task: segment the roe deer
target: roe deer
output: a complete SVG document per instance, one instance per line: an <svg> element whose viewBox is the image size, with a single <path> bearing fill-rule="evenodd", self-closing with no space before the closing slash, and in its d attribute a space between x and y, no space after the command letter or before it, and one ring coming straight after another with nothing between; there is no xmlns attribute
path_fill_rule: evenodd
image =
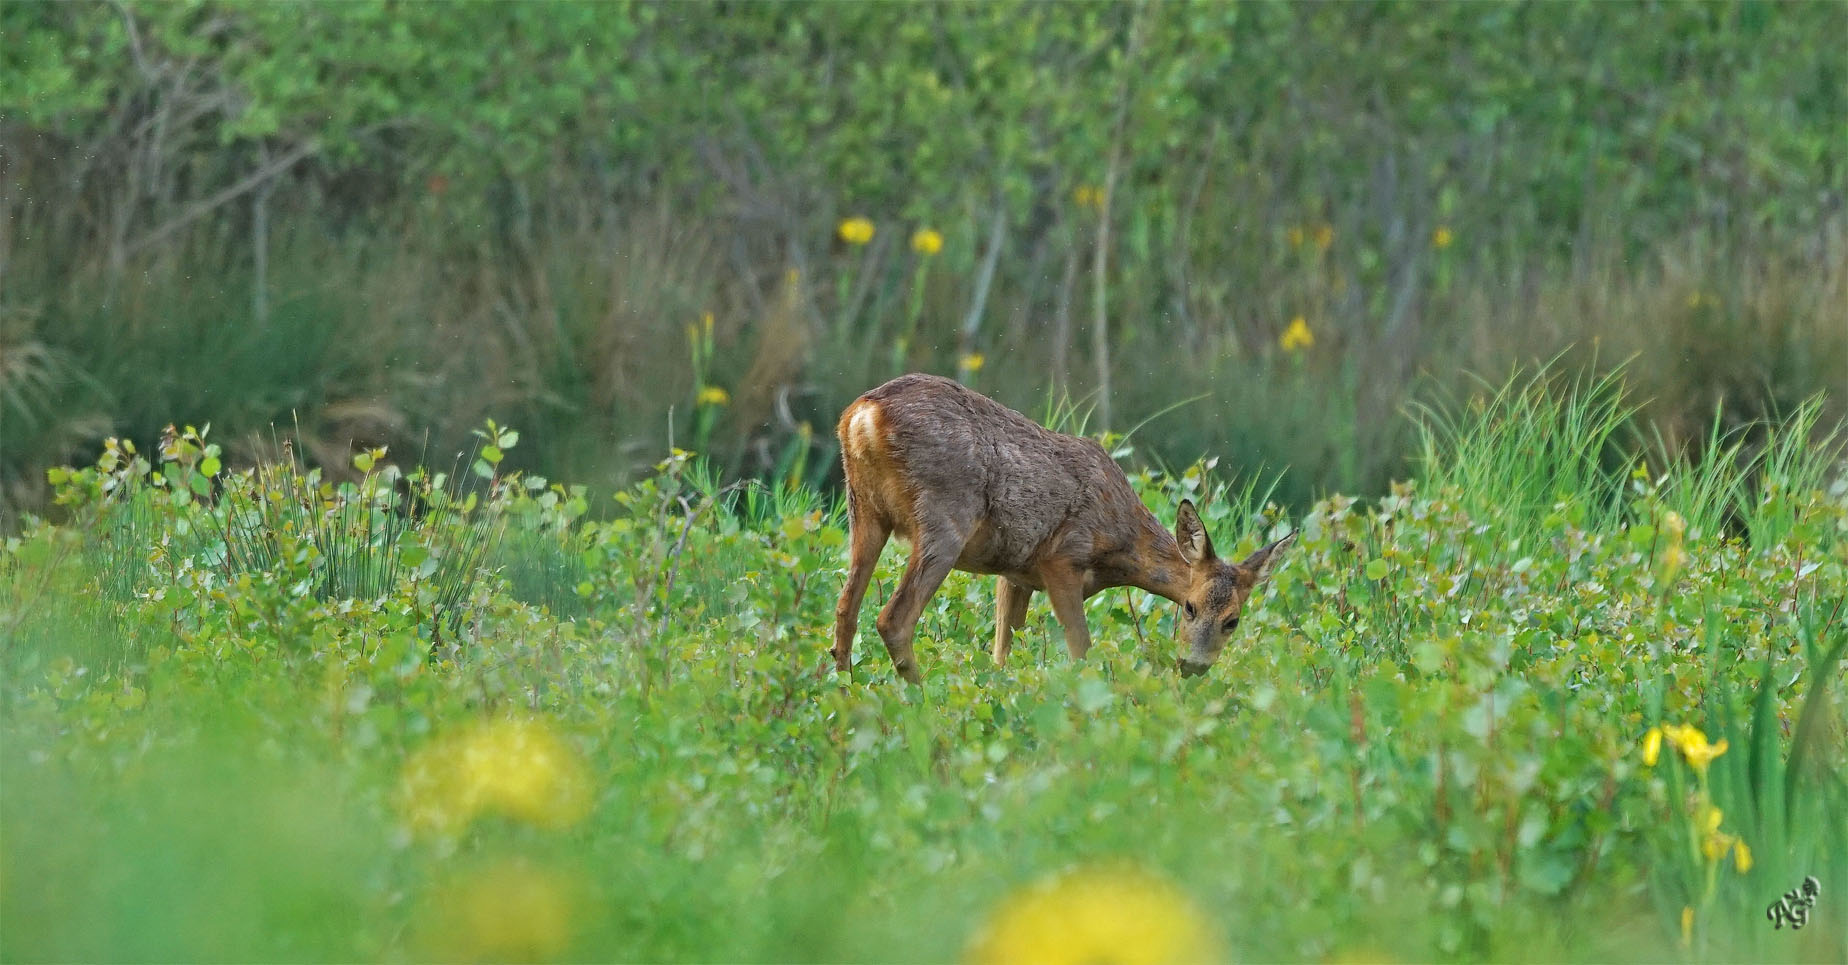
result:
<svg viewBox="0 0 1848 965"><path fill-rule="evenodd" d="M1033 591L1046 591L1073 658L1083 658L1090 645L1082 601L1107 587L1134 586L1181 604L1176 633L1188 650L1179 663L1183 675L1203 674L1222 650L1251 592L1267 575L1294 534L1259 549L1239 564L1219 559L1191 501L1181 501L1173 535L1144 507L1121 470L1096 442L1053 432L993 400L942 377L911 373L866 392L845 409L838 424L850 511L850 570L838 602L832 652L838 671L849 672L862 600L883 546L893 534L912 543L906 570L875 624L900 675L911 683L922 681L911 643L922 609L952 569L997 576L997 623L991 655L1004 663Z"/></svg>

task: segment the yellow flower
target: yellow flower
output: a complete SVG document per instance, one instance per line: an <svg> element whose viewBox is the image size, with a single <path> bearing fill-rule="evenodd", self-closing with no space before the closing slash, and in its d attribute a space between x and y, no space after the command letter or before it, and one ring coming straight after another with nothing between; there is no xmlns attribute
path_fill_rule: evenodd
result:
<svg viewBox="0 0 1848 965"><path fill-rule="evenodd" d="M1110 962L1119 965L1151 965L1216 961L1226 958L1221 941L1203 912L1183 893L1165 881L1132 867L1108 866L1071 870L1040 882L1008 898L975 937L965 957L973 965L1032 962L1047 965Z"/></svg>
<svg viewBox="0 0 1848 965"><path fill-rule="evenodd" d="M700 388L697 397L697 403L702 406L720 406L727 405L730 400L729 394L724 388L710 385Z"/></svg>
<svg viewBox="0 0 1848 965"><path fill-rule="evenodd" d="M1671 510L1664 514L1662 526L1664 532L1673 540L1679 541L1685 533L1686 525L1685 518L1677 512Z"/></svg>
<svg viewBox="0 0 1848 965"><path fill-rule="evenodd" d="M1753 864L1752 857L1749 847L1742 840L1736 842L1734 850L1735 867L1738 872L1742 874L1749 872Z"/></svg>
<svg viewBox="0 0 1848 965"><path fill-rule="evenodd" d="M963 355L959 360L959 369L969 373L979 372L985 363L985 356L977 351Z"/></svg>
<svg viewBox="0 0 1848 965"><path fill-rule="evenodd" d="M1315 340L1312 332L1307 325L1304 317L1299 315L1293 318L1280 339L1280 345L1286 351L1295 351L1313 346Z"/></svg>
<svg viewBox="0 0 1848 965"><path fill-rule="evenodd" d="M556 830L575 824L588 814L592 803L588 779L579 760L568 744L537 722L517 720L484 721L459 733L435 741L418 752L406 763L400 787L400 808L412 829L449 835L459 833L480 815L495 814Z"/></svg>
<svg viewBox="0 0 1848 965"><path fill-rule="evenodd" d="M1704 773L1713 759L1723 754L1728 749L1728 741L1723 739L1714 744L1709 744L1704 735L1700 731L1689 728L1691 736L1681 744L1680 749L1683 756L1696 771Z"/></svg>
<svg viewBox="0 0 1848 965"><path fill-rule="evenodd" d="M1701 851L1708 861L1716 861L1723 857L1732 846L1735 840L1731 835L1715 833L1706 836L1701 843Z"/></svg>
<svg viewBox="0 0 1848 965"><path fill-rule="evenodd" d="M1335 236L1335 231L1331 225L1325 223L1318 226L1315 230L1314 240L1317 247L1324 251L1331 247Z"/></svg>
<svg viewBox="0 0 1848 965"><path fill-rule="evenodd" d="M867 218L860 215L842 220L838 228L839 237L845 242L855 245L864 245L871 241L875 232L874 222Z"/></svg>
<svg viewBox="0 0 1848 965"><path fill-rule="evenodd" d="M1446 226L1440 226L1433 232L1432 243L1434 248L1441 250L1451 246L1453 239L1453 234L1450 228Z"/></svg>
<svg viewBox="0 0 1848 965"><path fill-rule="evenodd" d="M925 256L930 256L939 253L943 246L943 236L934 229L926 228L921 228L913 234L911 245L914 251Z"/></svg>
<svg viewBox="0 0 1848 965"><path fill-rule="evenodd" d="M558 958L568 950L573 934L573 888L563 877L522 860L504 860L460 872L433 892L425 903L421 930L424 951L439 961L538 961Z"/></svg>
<svg viewBox="0 0 1848 965"><path fill-rule="evenodd" d="M1682 910L1680 920L1682 944L1686 947L1691 945L1694 920L1694 911L1691 906L1685 906Z"/></svg>
<svg viewBox="0 0 1848 965"><path fill-rule="evenodd" d="M1304 229L1300 226L1293 226L1288 229L1286 236L1289 247L1300 247L1304 241Z"/></svg>
<svg viewBox="0 0 1848 965"><path fill-rule="evenodd" d="M1648 766L1654 766L1658 761L1662 743L1662 732L1660 727L1651 727L1645 736L1643 743L1643 761Z"/></svg>
<svg viewBox="0 0 1848 965"><path fill-rule="evenodd" d="M1074 201L1078 206L1100 210L1104 207L1104 193L1100 189L1090 186L1082 185L1074 189L1073 196Z"/></svg>

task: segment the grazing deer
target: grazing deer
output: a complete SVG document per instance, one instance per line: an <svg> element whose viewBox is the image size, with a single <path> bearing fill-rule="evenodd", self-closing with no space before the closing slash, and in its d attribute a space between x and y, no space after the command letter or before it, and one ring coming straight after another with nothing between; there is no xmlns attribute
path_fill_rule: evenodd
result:
<svg viewBox="0 0 1848 965"><path fill-rule="evenodd" d="M895 534L912 545L907 568L875 624L900 676L913 683L922 681L911 644L922 609L951 569L997 576L997 620L992 656L1004 663L1033 591L1046 591L1073 658L1082 658L1091 645L1082 601L1107 587L1134 586L1181 604L1176 634L1188 649L1179 666L1184 676L1204 673L1223 648L1252 590L1265 579L1293 535L1259 549L1239 564L1219 559L1191 501L1182 500L1172 535L1142 504L1119 467L1097 443L1055 432L945 377L910 373L871 390L846 407L838 424L850 509L850 570L836 609L833 655L838 671L849 672L862 599L886 540Z"/></svg>

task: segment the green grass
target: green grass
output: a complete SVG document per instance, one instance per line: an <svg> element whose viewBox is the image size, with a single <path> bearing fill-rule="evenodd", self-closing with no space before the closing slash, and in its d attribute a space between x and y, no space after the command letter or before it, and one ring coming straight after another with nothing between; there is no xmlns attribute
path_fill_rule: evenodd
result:
<svg viewBox="0 0 1848 965"><path fill-rule="evenodd" d="M1161 516L1185 493L1201 499L1224 555L1241 556L1282 526L1302 534L1230 649L1204 679L1174 676L1167 606L1133 590L1104 593L1086 608L1098 645L1082 666L1068 660L1049 611L1035 606L1006 667L991 665L992 581L954 573L919 625L925 684L902 686L865 619L854 680L826 674L828 629L844 566L843 517L829 498L804 487L725 487L696 457L674 454L599 517L580 491L500 473L468 514L404 524L503 530L467 591L449 598L429 577L473 543L422 538L419 565L344 584L328 572L356 555L321 552L316 539L350 539L340 504L286 565L227 567L214 539L238 500L204 501L187 472L154 471L135 501L102 499L141 469L124 459L61 477L70 519L7 540L0 568L0 959L951 961L1011 897L1064 869L1143 869L1174 884L1238 960L1841 960L1848 957L1848 792L1839 668L1848 630L1848 488L1809 407L1757 434L1726 466L1680 460L1636 476L1618 385L1517 382L1425 423L1423 476L1372 500L1333 495L1288 520L1261 479L1215 479L1205 466L1131 477ZM1689 724L1730 745L1703 776L1671 751L1645 764L1643 736L1658 724ZM1771 930L1765 907L1812 873L1822 894L1804 931ZM1704 805L1755 860L1704 855ZM891 590L903 556L884 557L869 607ZM203 471L205 449L176 448L181 467Z"/></svg>

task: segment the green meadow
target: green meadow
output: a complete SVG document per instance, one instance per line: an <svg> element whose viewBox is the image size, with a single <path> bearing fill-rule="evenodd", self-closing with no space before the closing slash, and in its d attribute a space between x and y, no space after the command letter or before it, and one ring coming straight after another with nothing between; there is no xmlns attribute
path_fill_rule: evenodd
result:
<svg viewBox="0 0 1848 965"><path fill-rule="evenodd" d="M827 639L845 563L844 515L834 498L798 485L722 484L700 457L679 451L612 499L507 469L519 433L485 425L471 454L443 470L398 468L369 452L338 485L289 461L232 471L207 431L177 430L150 453L114 441L90 467L53 471L60 522L29 521L0 553L0 953L8 960L1068 961L1844 960L1848 954L1848 793L1841 667L1848 636L1848 479L1817 403L1747 435L1718 435L1701 460L1663 458L1638 439L1618 383L1518 378L1419 419L1423 453L1414 476L1370 497L1328 496L1300 514L1279 509L1265 480L1221 478L1207 465L1130 476L1163 519L1188 495L1228 556L1292 528L1301 536L1216 666L1195 680L1175 674L1168 604L1134 590L1107 591L1086 608L1098 645L1075 665L1045 605L1034 606L1005 667L988 657L994 597L990 582L954 573L920 622L921 687L897 681L867 618L852 679L828 672ZM1775 927L1766 910L1812 875L1819 887L1802 928ZM884 556L868 609L883 601L903 561ZM1134 466L1135 439L1108 441Z"/></svg>
<svg viewBox="0 0 1848 965"><path fill-rule="evenodd" d="M1366 962L1848 960L1848 47L1848 4L1744 2L575 2L477 3L0 1L0 961ZM1100 439L1160 520L1192 498L1223 557L1298 535L1209 674L1182 679L1168 603L1125 589L1089 601L1094 650L1075 663L1043 598L996 667L993 582L953 573L919 623L920 686L898 681L872 623L905 562L890 546L869 594L852 675L835 675L827 652L848 549L835 421L859 393L909 370L944 374L1060 429Z"/></svg>

